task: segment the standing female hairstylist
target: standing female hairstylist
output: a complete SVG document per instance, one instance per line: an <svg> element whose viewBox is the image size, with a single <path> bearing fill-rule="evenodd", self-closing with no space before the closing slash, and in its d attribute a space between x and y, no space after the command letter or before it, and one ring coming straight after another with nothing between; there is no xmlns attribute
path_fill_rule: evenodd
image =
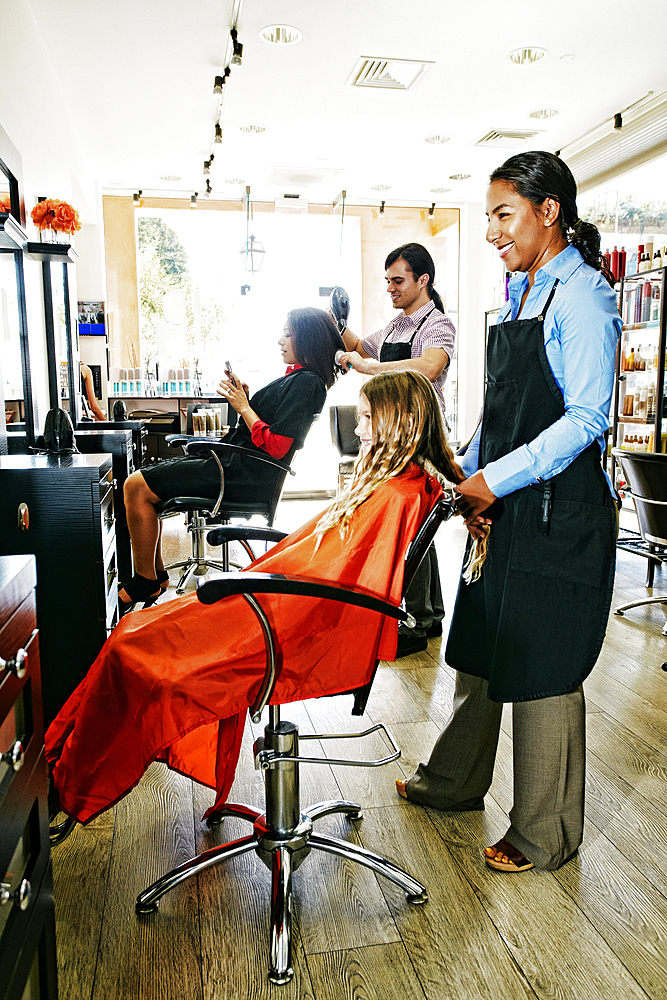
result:
<svg viewBox="0 0 667 1000"><path fill-rule="evenodd" d="M478 583L460 584L446 652L447 662L457 669L454 711L428 762L397 788L413 802L445 810L481 809L492 779L503 702L513 702L514 803L506 836L483 852L487 865L505 872L559 868L575 853L582 840L584 807L585 711L582 682L592 670L604 638L613 584L617 510L601 461L612 391L615 351L621 325L614 294L602 271L598 229L577 219L575 180L567 166L555 155L537 151L513 156L491 175L487 197L488 237L512 273L509 300L488 336L487 383L482 422L461 464L468 478L459 485L461 510L473 538L491 523L488 554Z"/></svg>

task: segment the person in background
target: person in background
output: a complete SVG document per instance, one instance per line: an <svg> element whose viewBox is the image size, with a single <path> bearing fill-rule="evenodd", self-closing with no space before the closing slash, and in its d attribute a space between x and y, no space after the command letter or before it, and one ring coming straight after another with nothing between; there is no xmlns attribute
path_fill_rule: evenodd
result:
<svg viewBox="0 0 667 1000"><path fill-rule="evenodd" d="M113 631L87 675L46 732L46 751L57 795L51 795L51 815L61 808L81 822L88 822L132 789L150 762L157 760L217 791L214 810L226 802L234 776L247 711L265 672L266 648L259 622L243 596L233 595L208 606L191 594L125 617ZM359 400L360 451L351 483L328 508L249 565L248 571L302 576L360 588L398 606L400 600L406 551L419 526L444 492L436 475L458 483L462 475L448 447L437 413L439 406L428 380L416 372L381 375L363 386ZM270 620L280 654L280 666L271 705L347 691L370 681L378 659L394 659L397 636L396 620L354 606L282 594L264 594L261 603Z"/></svg>
<svg viewBox="0 0 667 1000"><path fill-rule="evenodd" d="M286 373L250 397L246 386L230 371L220 385L219 392L242 418L227 438L227 442L289 462L295 450L302 448L309 429L324 405L327 391L334 383L340 370L335 361L336 352L342 350L343 342L330 316L320 309L303 308L290 311L279 344ZM215 458L181 457L157 463L132 474L125 482L124 497L134 560L135 575L118 589L123 613L137 602L154 603L170 583L162 558L160 525L155 507L159 502L178 496L196 496L217 498L220 490L220 470ZM225 482L224 498L233 501L251 501L273 494L277 472L268 465L254 461L236 453L223 459Z"/></svg>
<svg viewBox="0 0 667 1000"><path fill-rule="evenodd" d="M348 327L342 335L348 351L339 361L366 375L408 370L423 373L433 383L443 419L446 415L443 389L454 350L456 331L451 321L445 314L442 299L434 287L435 265L430 253L420 243L407 243L393 250L385 260L385 273L388 291L394 308L402 312L382 330L360 340ZM428 638L441 636L444 613L435 547L431 546L406 596L405 606L416 622L414 629L402 624L399 630L398 657L406 656L426 649Z"/></svg>
<svg viewBox="0 0 667 1000"><path fill-rule="evenodd" d="M488 239L511 272L509 299L488 335L487 380L482 422L461 462L465 475L458 504L473 539L490 528L487 557L478 583L460 583L446 650L446 662L457 670L453 713L427 761L407 782L398 781L398 792L414 803L447 811L480 810L491 784L504 702L512 703L514 801L506 834L483 852L487 865L502 872L560 868L578 850L584 829L585 707L582 684L597 660L604 636L613 588L618 511L610 483L602 467L621 319L601 254L599 230L578 218L575 181L567 165L552 153L533 151L514 156L492 173L487 194Z"/></svg>
<svg viewBox="0 0 667 1000"><path fill-rule="evenodd" d="M106 415L99 405L95 394L93 377L91 369L86 365L82 363L80 367L82 387L82 393L84 396L85 402L89 408L95 421L105 421L108 419Z"/></svg>

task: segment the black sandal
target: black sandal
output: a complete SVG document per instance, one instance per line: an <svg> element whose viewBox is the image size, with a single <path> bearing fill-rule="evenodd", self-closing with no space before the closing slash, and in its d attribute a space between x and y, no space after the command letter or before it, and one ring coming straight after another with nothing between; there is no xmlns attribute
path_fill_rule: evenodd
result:
<svg viewBox="0 0 667 1000"><path fill-rule="evenodd" d="M121 617L134 609L136 604L142 603L144 608L150 607L158 600L162 592L156 579L149 579L135 573L129 582L120 586L119 590L125 590L131 600L126 602L119 598L119 609ZM156 593L155 591L156 586L158 588Z"/></svg>

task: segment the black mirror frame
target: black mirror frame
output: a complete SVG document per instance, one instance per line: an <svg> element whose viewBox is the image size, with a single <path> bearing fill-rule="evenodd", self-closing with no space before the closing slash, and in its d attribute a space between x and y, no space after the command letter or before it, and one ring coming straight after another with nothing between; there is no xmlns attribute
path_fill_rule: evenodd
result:
<svg viewBox="0 0 667 1000"><path fill-rule="evenodd" d="M29 347L23 259L23 251L27 244L28 235L25 230L25 206L22 193L23 185L22 162L20 154L0 125L0 170L7 179L10 191L10 214L0 213L0 252L13 253L15 262L18 306L18 318L22 372L23 397L27 444L31 447L35 442L35 425Z"/></svg>

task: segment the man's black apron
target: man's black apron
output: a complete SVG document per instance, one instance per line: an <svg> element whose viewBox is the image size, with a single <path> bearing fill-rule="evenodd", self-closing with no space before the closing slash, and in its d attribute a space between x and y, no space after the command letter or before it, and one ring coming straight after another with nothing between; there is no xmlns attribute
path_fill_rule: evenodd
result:
<svg viewBox="0 0 667 1000"><path fill-rule="evenodd" d="M489 680L489 698L499 702L530 700L573 692L593 669L604 638L612 595L617 527L617 509L602 469L599 445L594 441L566 469L548 481L527 486L495 502L486 512L492 521L488 552L480 580L470 585L460 582L446 652L446 662L456 669ZM559 281L555 282L540 317L501 323L490 328L487 349L487 379L480 442L479 469L530 441L565 414L562 394L548 364L544 342L544 319Z"/></svg>
<svg viewBox="0 0 667 1000"><path fill-rule="evenodd" d="M383 342L380 353L379 359L380 363L407 360L411 359L411 354L412 344L418 331L426 320L432 313L436 307L435 306L424 315L416 327L412 336L408 342L398 343L391 343Z"/></svg>

